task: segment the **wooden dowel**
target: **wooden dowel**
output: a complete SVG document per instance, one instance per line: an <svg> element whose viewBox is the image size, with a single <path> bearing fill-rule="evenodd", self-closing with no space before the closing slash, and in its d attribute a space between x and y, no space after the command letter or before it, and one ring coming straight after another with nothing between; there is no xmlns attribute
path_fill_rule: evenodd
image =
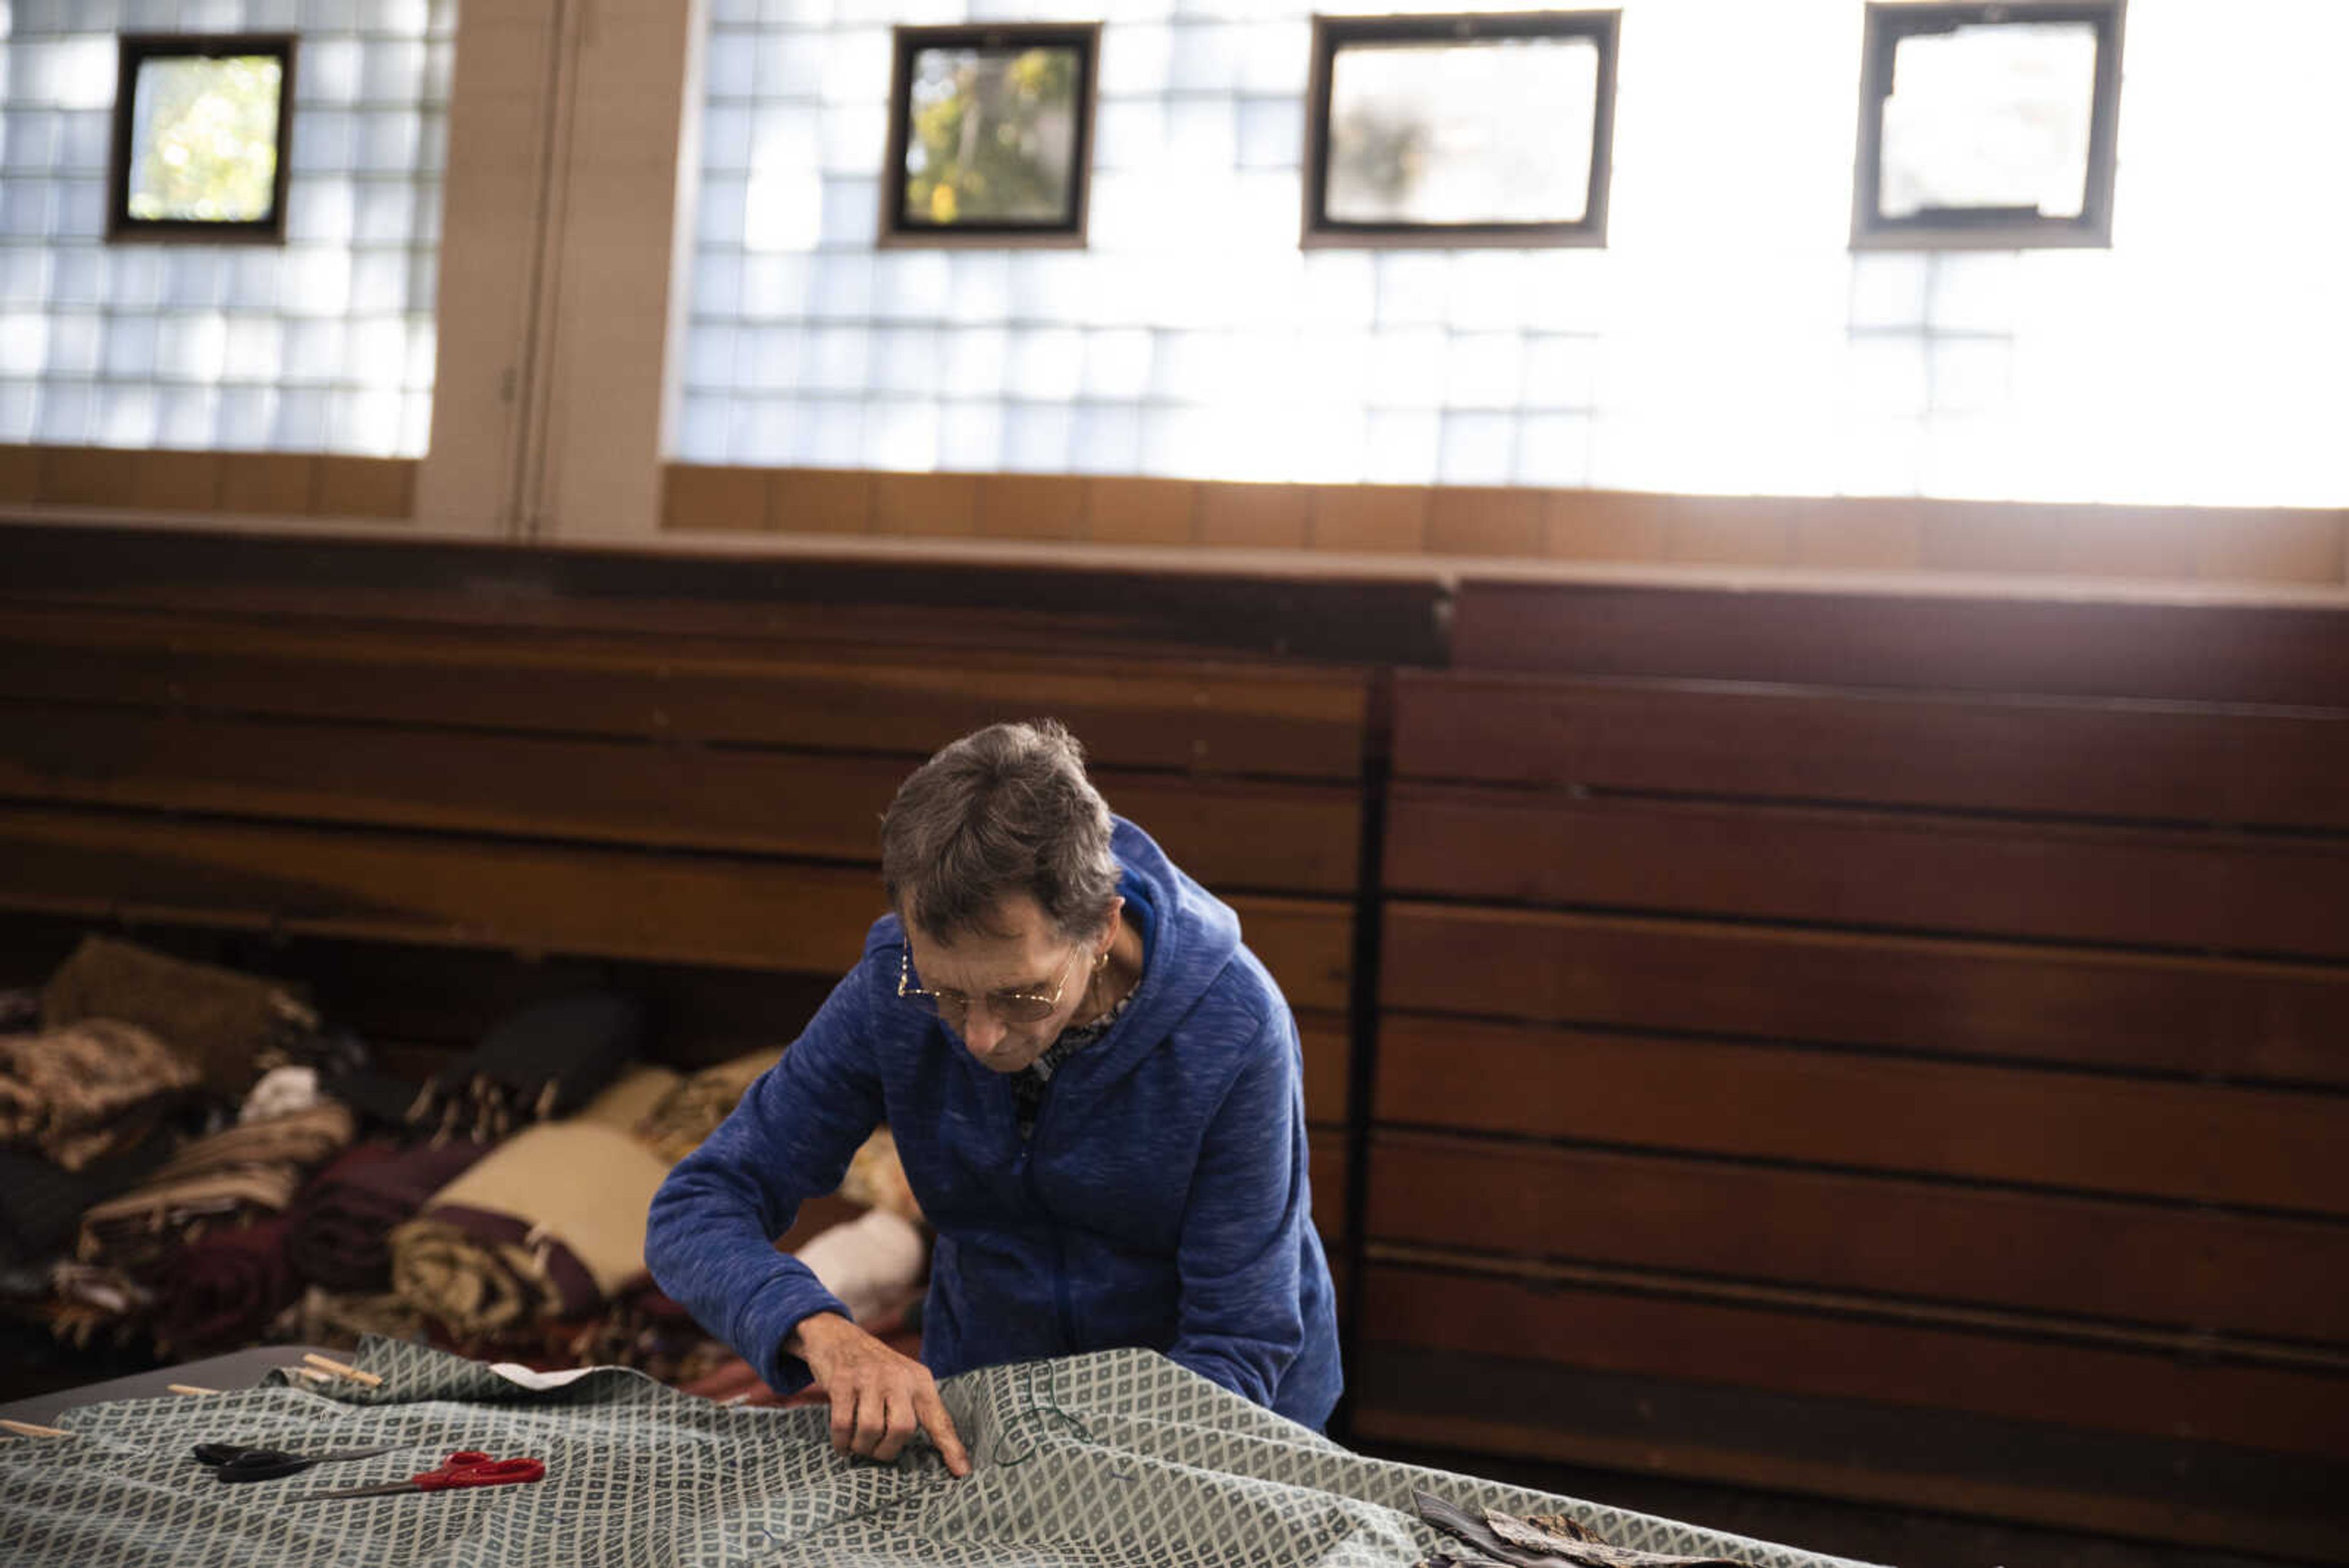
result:
<svg viewBox="0 0 2349 1568"><path fill-rule="evenodd" d="M303 1360L310 1366L368 1386L380 1386L384 1381L380 1376L316 1353L305 1353Z"/></svg>
<svg viewBox="0 0 2349 1568"><path fill-rule="evenodd" d="M192 1396L214 1395L221 1391L216 1389L191 1385L174 1383L167 1385L168 1391L175 1395Z"/></svg>
<svg viewBox="0 0 2349 1568"><path fill-rule="evenodd" d="M309 1383L321 1385L332 1383L336 1380L326 1373L307 1366L291 1366L285 1369Z"/></svg>
<svg viewBox="0 0 2349 1568"><path fill-rule="evenodd" d="M64 1429L11 1419L0 1418L0 1428L21 1436L39 1438L66 1438L73 1435Z"/></svg>

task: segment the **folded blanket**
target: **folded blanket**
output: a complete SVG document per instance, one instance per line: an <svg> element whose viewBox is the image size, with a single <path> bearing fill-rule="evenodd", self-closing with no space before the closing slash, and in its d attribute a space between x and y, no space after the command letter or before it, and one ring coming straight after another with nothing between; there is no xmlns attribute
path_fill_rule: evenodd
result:
<svg viewBox="0 0 2349 1568"><path fill-rule="evenodd" d="M637 1053L645 1033L644 1010L632 1000L592 992L536 1004L497 1024L470 1054L427 1083L408 1113L408 1122L418 1129L487 1141L529 1123L553 1120L575 1112L604 1088Z"/></svg>
<svg viewBox="0 0 2349 1568"><path fill-rule="evenodd" d="M0 1141L33 1143L57 1166L71 1171L142 1144L169 1111L201 1080L196 1066L144 1027L111 1020L91 1019L35 1034L0 1034Z"/></svg>
<svg viewBox="0 0 2349 1568"><path fill-rule="evenodd" d="M240 1124L187 1145L138 1188L93 1206L84 1216L77 1254L82 1260L147 1277L160 1272L180 1248L212 1230L276 1215L286 1210L305 1177L347 1144L354 1131L350 1111L336 1102L325 1102L304 1112L264 1121Z"/></svg>
<svg viewBox="0 0 2349 1568"><path fill-rule="evenodd" d="M665 1096L641 1121L636 1131L662 1158L673 1163L683 1158L709 1137L733 1110L750 1085L781 1059L781 1047L750 1054L693 1073Z"/></svg>
<svg viewBox="0 0 2349 1568"><path fill-rule="evenodd" d="M647 1206L669 1168L631 1132L651 1105L678 1081L674 1072L640 1065L571 1119L531 1127L506 1140L433 1197L422 1214L392 1232L392 1276L397 1293L460 1334L498 1332L529 1319L584 1315L644 1275L643 1245Z"/></svg>
<svg viewBox="0 0 2349 1568"><path fill-rule="evenodd" d="M286 1257L289 1223L281 1218L213 1231L181 1250L160 1289L154 1330L159 1351L180 1357L207 1354L261 1339L270 1324L296 1297L298 1286Z"/></svg>
<svg viewBox="0 0 2349 1568"><path fill-rule="evenodd" d="M165 1138L154 1137L129 1151L69 1171L29 1148L0 1148L0 1269L16 1267L56 1257L71 1249L84 1213L95 1204L135 1186L152 1173L169 1155Z"/></svg>
<svg viewBox="0 0 2349 1568"><path fill-rule="evenodd" d="M51 1029L98 1017L132 1023L152 1032L197 1065L208 1088L227 1098L240 1098L258 1076L264 1052L317 1028L317 1016L294 995L272 982L212 966L178 960L117 940L89 935L52 977L43 992L43 1021Z"/></svg>
<svg viewBox="0 0 2349 1568"><path fill-rule="evenodd" d="M489 1146L460 1140L404 1149L379 1139L352 1147L301 1191L290 1216L289 1258L295 1275L335 1293L352 1294L383 1293L391 1287L391 1230L418 1215L430 1199L489 1152Z"/></svg>

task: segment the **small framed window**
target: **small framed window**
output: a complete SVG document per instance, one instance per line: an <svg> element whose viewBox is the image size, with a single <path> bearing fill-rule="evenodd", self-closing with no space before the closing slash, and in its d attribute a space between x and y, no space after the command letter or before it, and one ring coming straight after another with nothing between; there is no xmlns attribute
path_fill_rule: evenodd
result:
<svg viewBox="0 0 2349 1568"><path fill-rule="evenodd" d="M260 241L283 243L295 41L283 35L126 35L120 36L109 176L109 237L114 240Z"/></svg>
<svg viewBox="0 0 2349 1568"><path fill-rule="evenodd" d="M1604 244L1619 12L1314 17L1302 242L1308 245L1600 245Z"/></svg>
<svg viewBox="0 0 2349 1568"><path fill-rule="evenodd" d="M895 33L892 109L880 237L882 244L1083 244L1100 27L1091 24L897 27Z"/></svg>
<svg viewBox="0 0 2349 1568"><path fill-rule="evenodd" d="M2124 0L2014 0L2002 4L1871 4L1867 6L1852 244L1857 248L2104 246L2109 245Z"/></svg>

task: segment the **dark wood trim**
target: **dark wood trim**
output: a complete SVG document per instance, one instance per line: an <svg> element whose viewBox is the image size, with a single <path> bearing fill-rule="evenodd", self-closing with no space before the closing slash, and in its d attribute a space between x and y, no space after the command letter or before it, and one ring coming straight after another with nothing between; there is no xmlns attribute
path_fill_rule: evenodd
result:
<svg viewBox="0 0 2349 1568"><path fill-rule="evenodd" d="M409 623L339 627L314 620L41 607L0 614L0 692L32 701L393 724L896 754L918 762L945 740L991 721L1055 714L1070 723L1097 759L1113 767L1346 780L1360 769L1367 678L1361 670L1174 659L1095 661L981 651L941 658L896 645L832 647L678 635L434 628Z"/></svg>
<svg viewBox="0 0 2349 1568"><path fill-rule="evenodd" d="M1072 561L1067 567L673 551L254 535L189 530L15 524L0 527L0 601L243 613L349 625L355 620L488 628L510 635L564 628L891 648L949 648L1067 657L1113 650L1118 657L1241 657L1294 662L1436 664L1444 657L1438 620L1444 590L1433 578L1219 572L1145 573Z"/></svg>
<svg viewBox="0 0 2349 1568"><path fill-rule="evenodd" d="M2240 825L2349 828L2349 711L2159 701L1940 694L1402 670L1395 675L1396 773L1416 780L1908 806Z"/></svg>
<svg viewBox="0 0 2349 1568"><path fill-rule="evenodd" d="M2337 1085L2349 1084L2349 974L2337 967L2245 962L1939 939L1852 935L1706 922L1470 909L1395 900L1387 904L1380 996L1383 1009L1874 1047L1960 1057Z"/></svg>
<svg viewBox="0 0 2349 1568"><path fill-rule="evenodd" d="M2207 1334L2315 1342L2349 1351L2349 1303L2307 1282L2349 1277L2349 1223L2264 1217L1651 1153L1547 1147L1433 1134L1381 1131L1371 1144L1368 1239L1645 1270L1675 1271L1930 1303L1965 1303Z"/></svg>
<svg viewBox="0 0 2349 1568"><path fill-rule="evenodd" d="M1387 888L1394 893L1896 930L1972 933L1995 938L2179 949L2208 955L2349 958L2349 836L2289 836L1754 805L1605 799L1409 784L1396 787L1389 818Z"/></svg>
<svg viewBox="0 0 2349 1568"><path fill-rule="evenodd" d="M1682 1379L1778 1394L1857 1399L2160 1438L2228 1444L2337 1462L2349 1458L2349 1379L2339 1375L2206 1361L1763 1305L1465 1273L1373 1261L1366 1266L1364 1345L1401 1345L1486 1355L1496 1346L1520 1346L1527 1358L1593 1371Z"/></svg>
<svg viewBox="0 0 2349 1568"><path fill-rule="evenodd" d="M1712 1040L1625 1035L1390 1013L1381 1018L1380 1070L1372 1113L1380 1121L1749 1160L2349 1217L2349 1174L2337 1152L2349 1144L2349 1098L2339 1090L2297 1091L2176 1079L2153 1079Z"/></svg>
<svg viewBox="0 0 2349 1568"><path fill-rule="evenodd" d="M2329 605L2160 604L1914 594L1545 584L1469 577L1460 585L1453 630L1454 667L1465 670L1692 680L1733 680L1885 689L2349 707L2349 609Z"/></svg>

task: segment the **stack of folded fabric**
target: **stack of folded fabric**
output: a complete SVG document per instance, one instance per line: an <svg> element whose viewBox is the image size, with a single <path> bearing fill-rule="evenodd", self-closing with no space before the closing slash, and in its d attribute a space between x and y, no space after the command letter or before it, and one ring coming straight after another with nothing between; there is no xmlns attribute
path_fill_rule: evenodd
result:
<svg viewBox="0 0 2349 1568"><path fill-rule="evenodd" d="M151 1032L131 1023L92 1018L37 1033L0 1035L0 1144L30 1144L61 1170L75 1172L140 1147L200 1083L195 1065Z"/></svg>
<svg viewBox="0 0 2349 1568"><path fill-rule="evenodd" d="M393 1289L411 1305L439 1321L457 1336L496 1334L535 1320L588 1316L644 1276L643 1248L647 1210L669 1167L633 1133L646 1113L679 1081L665 1068L634 1067L573 1117L531 1126L504 1141L433 1197L418 1218L397 1228L391 1239Z"/></svg>
<svg viewBox="0 0 2349 1568"><path fill-rule="evenodd" d="M83 1217L78 1253L81 1261L117 1268L135 1277L155 1274L183 1246L211 1231L276 1217L286 1209L305 1176L347 1145L353 1133L348 1109L329 1100L292 1115L236 1125L185 1146L138 1187L92 1207Z"/></svg>
<svg viewBox="0 0 2349 1568"><path fill-rule="evenodd" d="M289 1259L297 1276L336 1294L373 1294L390 1290L392 1260L390 1235L395 1228L418 1215L430 1199L489 1153L491 1146L460 1140L404 1147L377 1138L349 1148L302 1191L290 1214Z"/></svg>
<svg viewBox="0 0 2349 1568"><path fill-rule="evenodd" d="M206 1089L225 1099L241 1099L263 1071L294 1058L289 1053L318 1031L318 1018L301 1000L272 982L217 967L174 959L119 940L88 936L43 989L43 1021L51 1030L94 1018L137 1025L159 1037L198 1067Z"/></svg>
<svg viewBox="0 0 2349 1568"><path fill-rule="evenodd" d="M692 1074L660 1101L644 1119L636 1131L664 1160L674 1163L694 1151L730 1116L751 1084L781 1060L781 1047L749 1054Z"/></svg>
<svg viewBox="0 0 2349 1568"><path fill-rule="evenodd" d="M489 1142L533 1122L552 1121L577 1112L606 1086L637 1054L645 1034L645 1015L639 1004L614 994L590 993L551 1001L527 1008L492 1030L472 1052L428 1083L409 1110L407 1121L419 1133Z"/></svg>

